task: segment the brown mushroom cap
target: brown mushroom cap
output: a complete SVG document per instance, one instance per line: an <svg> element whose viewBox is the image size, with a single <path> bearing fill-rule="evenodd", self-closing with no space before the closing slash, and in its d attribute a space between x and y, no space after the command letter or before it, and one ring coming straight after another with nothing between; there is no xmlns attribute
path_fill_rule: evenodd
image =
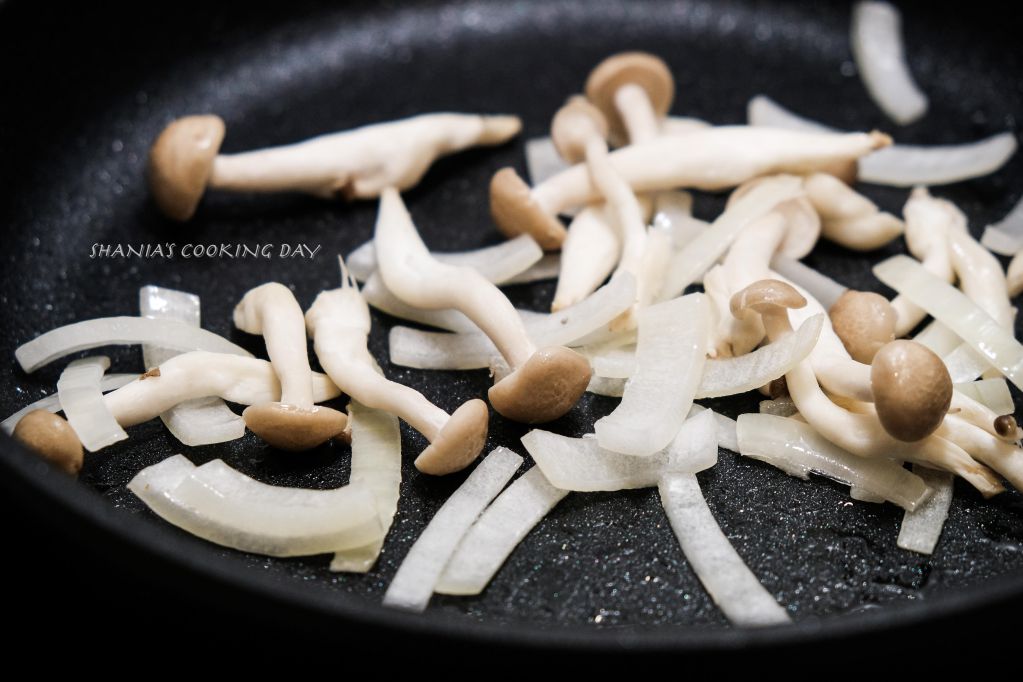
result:
<svg viewBox="0 0 1023 682"><path fill-rule="evenodd" d="M644 89L658 118L666 116L674 99L675 84L669 68L661 59L649 53L637 52L627 52L614 55L604 60L590 73L585 86L586 96L605 116L610 126L611 135L616 139L627 140L627 131L615 102L616 93L623 85L634 84Z"/></svg>
<svg viewBox="0 0 1023 682"><path fill-rule="evenodd" d="M830 307L829 314L834 330L853 359L870 365L879 349L894 340L897 315L888 300L876 293L848 290Z"/></svg>
<svg viewBox="0 0 1023 682"><path fill-rule="evenodd" d="M159 208L169 218L180 221L186 221L192 217L208 183L214 159L218 154L225 132L225 125L220 117L213 115L186 116L173 122L165 128L151 148L148 167L148 177L150 189Z"/></svg>
<svg viewBox="0 0 1023 682"><path fill-rule="evenodd" d="M896 439L909 442L917 441L933 433L941 423L951 404L953 385L947 369L940 357L921 344L906 340L896 340L885 345L875 355L871 369L871 385L878 417L885 430Z"/></svg>
<svg viewBox="0 0 1023 682"><path fill-rule="evenodd" d="M761 314L769 312L777 308L794 309L803 308L806 304L806 299L793 287L788 283L773 279L766 279L757 281L733 295L730 301L730 310L736 318L743 319L751 310Z"/></svg>
<svg viewBox="0 0 1023 682"><path fill-rule="evenodd" d="M602 112L581 96L573 96L554 116L551 126L551 135L552 141L561 157L570 164L580 163L585 159L587 142L595 137L606 139L609 133L608 123Z"/></svg>
<svg viewBox="0 0 1023 682"><path fill-rule="evenodd" d="M343 435L347 426L347 415L331 408L320 406L305 408L277 402L250 406L244 410L242 415L247 427L269 444L279 449L291 451L299 451L313 448L336 436Z"/></svg>
<svg viewBox="0 0 1023 682"><path fill-rule="evenodd" d="M566 236L566 229L557 218L543 210L533 199L529 186L521 179L513 168L504 168L497 172L492 179L490 187L491 214L499 230L509 238L513 238L523 234L529 234L544 250L556 250L560 247Z"/></svg>
<svg viewBox="0 0 1023 682"><path fill-rule="evenodd" d="M460 406L451 416L431 445L416 458L415 465L418 470L424 473L434 475L443 475L462 470L475 460L485 445L488 431L489 413L486 403L479 399L473 399Z"/></svg>
<svg viewBox="0 0 1023 682"><path fill-rule="evenodd" d="M81 442L72 428L65 419L44 409L38 409L30 412L19 420L12 434L14 438L52 464L63 471L76 477L83 464L84 454Z"/></svg>
<svg viewBox="0 0 1023 682"><path fill-rule="evenodd" d="M488 396L495 410L506 418L523 423L539 423L551 421L564 415L576 404L589 383L592 373L588 360L580 354L565 347L552 347L539 350L523 365L490 388Z"/></svg>

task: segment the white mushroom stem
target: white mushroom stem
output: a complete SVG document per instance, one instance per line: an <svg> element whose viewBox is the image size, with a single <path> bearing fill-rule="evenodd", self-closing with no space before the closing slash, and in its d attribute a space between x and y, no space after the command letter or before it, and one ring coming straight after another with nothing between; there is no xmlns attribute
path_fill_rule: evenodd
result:
<svg viewBox="0 0 1023 682"><path fill-rule="evenodd" d="M888 243L903 233L904 226L901 220L888 213L881 212L873 202L856 192L836 177L825 173L815 173L806 179L804 186L808 197L821 219L823 236L850 249L865 251L876 249Z"/></svg>
<svg viewBox="0 0 1023 682"><path fill-rule="evenodd" d="M585 207L574 217L567 230L567 235L562 247L557 287L551 307L552 313L575 304L594 292L607 278L618 263L621 251L621 239L607 214L607 204L600 203Z"/></svg>
<svg viewBox="0 0 1023 682"><path fill-rule="evenodd" d="M1014 255L1008 267L1006 276L1007 290L1009 296L1014 298L1023 292L1023 250Z"/></svg>
<svg viewBox="0 0 1023 682"><path fill-rule="evenodd" d="M247 333L263 335L270 361L282 385L281 403L301 408L313 407L312 390L312 374L308 357L304 316L302 310L293 293L286 286L272 281L248 291L234 310L234 326Z"/></svg>
<svg viewBox="0 0 1023 682"><path fill-rule="evenodd" d="M256 192L299 191L322 197L375 198L386 187L408 188L414 186L437 158L476 145L500 144L519 132L522 122L515 116L487 116L447 113L421 115L397 121L366 126L349 131L325 135L295 144L230 155L219 155L214 159L209 182L210 187L235 191Z"/></svg>
<svg viewBox="0 0 1023 682"><path fill-rule="evenodd" d="M615 105L621 117L627 131L630 143L634 144L649 141L657 138L660 133L660 124L661 118L655 110L645 89L637 84L630 83L619 87L614 96Z"/></svg>
<svg viewBox="0 0 1023 682"><path fill-rule="evenodd" d="M1017 490L1023 491L1023 449L1017 446L998 439L962 419L957 415L949 415L943 421L935 434L955 443L964 449L973 457L1004 476Z"/></svg>
<svg viewBox="0 0 1023 682"><path fill-rule="evenodd" d="M249 405L279 401L281 396L281 385L270 362L259 359L201 351L194 351L172 357L159 366L159 372L152 371L130 383L104 396L104 403L123 428L154 419L176 405L188 400L216 396L233 403ZM340 396L339 390L324 374L312 373L312 399L317 403Z"/></svg>

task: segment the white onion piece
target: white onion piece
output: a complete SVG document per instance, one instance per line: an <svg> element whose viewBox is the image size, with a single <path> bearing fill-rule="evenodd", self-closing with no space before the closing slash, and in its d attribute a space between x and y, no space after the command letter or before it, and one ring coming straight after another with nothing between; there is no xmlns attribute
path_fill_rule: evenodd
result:
<svg viewBox="0 0 1023 682"><path fill-rule="evenodd" d="M692 217L693 196L685 190L668 190L654 194L654 201L655 212L651 222L653 226L667 231L671 234L674 249L678 250L689 244L700 234L710 227L711 223Z"/></svg>
<svg viewBox="0 0 1023 682"><path fill-rule="evenodd" d="M941 534L952 501L954 485L954 475L950 473L931 469L914 464L913 470L933 491L930 497L912 511L907 510L904 514L897 541L897 547L923 554L932 554Z"/></svg>
<svg viewBox="0 0 1023 682"><path fill-rule="evenodd" d="M482 460L456 491L447 500L420 535L399 567L382 600L385 606L420 612L424 610L444 569L462 538L491 501L499 494L523 462L523 458L504 447L498 447Z"/></svg>
<svg viewBox="0 0 1023 682"><path fill-rule="evenodd" d="M180 403L160 415L161 420L175 438L185 445L193 447L230 441L243 437L245 432L245 423L241 416L234 413L220 397L209 396ZM149 318L177 320L198 328L201 321L201 306L199 297L185 292L150 285L139 288L140 315ZM143 343L142 350L144 367L148 369L161 365L165 361L180 353L175 350Z"/></svg>
<svg viewBox="0 0 1023 682"><path fill-rule="evenodd" d="M897 9L886 2L863 1L856 3L853 9L851 32L851 45L860 75L869 94L876 104L892 119L902 126L918 120L927 112L928 99L913 80L906 59L901 31L901 16Z"/></svg>
<svg viewBox="0 0 1023 682"><path fill-rule="evenodd" d="M628 379L622 378L612 378L602 377L594 374L591 378L586 390L591 393L602 396L609 397L621 398L624 393L625 385Z"/></svg>
<svg viewBox="0 0 1023 682"><path fill-rule="evenodd" d="M822 305L825 310L829 310L832 305L849 289L829 277L797 260L792 259L780 254L776 254L770 264L771 269L787 279L793 282L805 290Z"/></svg>
<svg viewBox="0 0 1023 682"><path fill-rule="evenodd" d="M101 381L110 364L109 359L103 355L73 361L63 371L57 383L60 405L68 422L86 450L93 452L128 438L127 434L104 404Z"/></svg>
<svg viewBox="0 0 1023 682"><path fill-rule="evenodd" d="M625 346L613 348L602 349L595 353L584 353L590 359L593 375L605 378L617 378L624 379L630 377L635 369L635 356L636 348L633 344Z"/></svg>
<svg viewBox="0 0 1023 682"><path fill-rule="evenodd" d="M481 593L515 548L568 492L554 487L544 476L539 467L534 466L517 479L490 504L461 540L435 587L435 593L453 595L475 595Z"/></svg>
<svg viewBox="0 0 1023 682"><path fill-rule="evenodd" d="M717 426L712 411L707 410L686 420L666 448L648 457L637 457L614 452L601 448L596 438L590 435L579 438L572 438L540 430L533 430L522 437L521 441L549 481L560 489L582 492L611 491L649 487L656 485L661 476L670 473L695 473L714 466L717 462L718 446Z"/></svg>
<svg viewBox="0 0 1023 682"><path fill-rule="evenodd" d="M1021 197L1009 212L1002 220L987 227L980 242L990 250L1001 255L1014 256L1023 249L1023 197Z"/></svg>
<svg viewBox="0 0 1023 682"><path fill-rule="evenodd" d="M350 483L364 486L373 494L381 530L381 537L366 545L340 551L335 554L330 565L330 571L367 573L374 565L381 551L385 537L391 526L398 506L401 477L401 435L397 417L382 411L368 408L353 400L349 403L348 410L352 444Z"/></svg>
<svg viewBox="0 0 1023 682"><path fill-rule="evenodd" d="M528 176L532 185L539 185L547 179L569 168L568 164L562 159L550 137L542 137L540 138L532 138L526 141L525 146L526 163Z"/></svg>
<svg viewBox="0 0 1023 682"><path fill-rule="evenodd" d="M764 414L781 417L790 417L798 413L798 409L790 397L773 400L760 401L758 408L759 413Z"/></svg>
<svg viewBox="0 0 1023 682"><path fill-rule="evenodd" d="M507 279L502 285L509 285L524 284L553 279L557 279L560 269L560 254L556 253L546 254L536 263L521 273Z"/></svg>
<svg viewBox="0 0 1023 682"><path fill-rule="evenodd" d="M671 474L664 477L658 486L662 504L687 560L708 593L732 624L742 626L766 626L791 622L785 608L780 606L743 561L720 528L706 503L694 474Z"/></svg>
<svg viewBox="0 0 1023 682"><path fill-rule="evenodd" d="M961 339L953 332L940 322L933 320L912 339L931 350L936 354L943 357L957 348L962 344Z"/></svg>
<svg viewBox="0 0 1023 682"><path fill-rule="evenodd" d="M736 432L736 421L722 414L712 411L714 417L719 447L738 453L738 442ZM688 417L692 417L708 409L698 404L694 404Z"/></svg>
<svg viewBox="0 0 1023 682"><path fill-rule="evenodd" d="M24 371L31 372L57 359L79 351L110 345L152 344L181 351L201 350L252 357L249 352L233 343L207 330L196 328L175 320L160 320L135 317L109 317L84 321L57 328L43 334L17 348L14 354Z"/></svg>
<svg viewBox="0 0 1023 682"><path fill-rule="evenodd" d="M905 509L914 510L927 496L930 490L921 479L892 460L858 457L832 444L807 424L794 419L753 413L740 415L737 421L737 437L740 455L766 462L781 469L790 475L805 479L813 471L885 499Z"/></svg>
<svg viewBox="0 0 1023 682"><path fill-rule="evenodd" d="M597 421L594 426L596 437L602 448L625 454L642 457L650 456L666 447L678 431L690 408L703 373L708 337L708 304L703 294L694 294L641 309L638 314L636 369L625 388L621 403L613 412Z"/></svg>
<svg viewBox="0 0 1023 682"><path fill-rule="evenodd" d="M173 525L213 543L243 551L279 557L302 556L329 552L343 547L364 545L380 535L380 526L372 494L365 487L354 485L327 491L275 487L262 484L234 470L218 459L196 468L182 455L175 455L138 473L126 486L156 514Z"/></svg>
<svg viewBox="0 0 1023 682"><path fill-rule="evenodd" d="M991 364L982 357L968 344L962 343L942 358L948 370L952 383L963 383L973 381L977 379L991 368Z"/></svg>
<svg viewBox="0 0 1023 682"><path fill-rule="evenodd" d="M611 322L635 303L635 279L625 272L613 276L610 282L582 301L558 312L524 319L527 332L537 347L564 345L586 342L593 332L607 330ZM422 369L438 369L457 370L485 368L500 354L488 337L480 332L454 334L429 332L396 326L391 329L389 340L391 362L397 365Z"/></svg>
<svg viewBox="0 0 1023 682"><path fill-rule="evenodd" d="M9 416L0 423L0 431L10 435L21 418L30 412L41 409L56 413L61 411L59 395L56 393L37 400ZM104 392L115 390L137 379L139 374L105 374L100 382L100 390Z"/></svg>
<svg viewBox="0 0 1023 682"><path fill-rule="evenodd" d="M1007 382L1003 379L984 379L977 381L972 381L954 384L954 389L984 405L996 414L1000 415L1013 414L1016 409Z"/></svg>
<svg viewBox="0 0 1023 682"><path fill-rule="evenodd" d="M955 145L913 146L896 144L869 154L858 161L858 180L870 183L903 187L948 184L990 174L1002 167L1015 152L1017 144L1012 133L1004 132L979 141ZM747 111L749 125L811 132L836 132L834 129L791 113L762 94L750 100Z"/></svg>
<svg viewBox="0 0 1023 682"><path fill-rule="evenodd" d="M928 272L916 260L899 254L875 266L872 271L882 282L892 288L944 324L990 364L1001 372L1018 388L1023 388L1023 346L1014 337L1011 331L1005 329L958 289ZM953 383L959 383L962 379L953 378Z"/></svg>

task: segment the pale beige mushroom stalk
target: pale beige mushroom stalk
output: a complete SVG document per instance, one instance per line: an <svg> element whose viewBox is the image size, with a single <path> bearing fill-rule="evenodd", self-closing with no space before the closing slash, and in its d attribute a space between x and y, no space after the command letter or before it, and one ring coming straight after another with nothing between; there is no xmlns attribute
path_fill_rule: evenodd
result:
<svg viewBox="0 0 1023 682"><path fill-rule="evenodd" d="M853 161L873 151L891 145L891 138L879 132L843 134L802 132L742 126L715 127L683 136L667 136L627 146L610 154L609 160L615 171L637 193L679 188L718 190L736 186L756 176L779 173L807 174L846 161ZM530 189L512 169L504 169L494 176L490 188L492 215L500 230L511 237L526 232L543 245L545 238L560 230L559 245L565 232L556 216L569 208L586 205L600 198L600 191L585 165L577 164Z"/></svg>
<svg viewBox="0 0 1023 682"><path fill-rule="evenodd" d="M1003 490L996 476L986 467L976 462L961 447L939 436L931 435L912 443L899 440L889 434L876 416L849 412L832 402L818 385L811 363L804 359L785 375L788 390L802 417L822 435L830 441L854 454L865 457L883 457L915 462L957 473L988 497ZM736 294L732 301L732 310L736 316L757 313L762 316L768 336L773 342L793 332L786 309L803 307L807 302L795 289L781 282L768 280L756 283Z"/></svg>
<svg viewBox="0 0 1023 682"><path fill-rule="evenodd" d="M282 284L272 282L257 287L246 293L234 311L234 325L244 332L263 335L271 364L281 383L281 397L278 401L249 406L243 413L247 427L273 446L288 450L304 450L314 447L343 432L347 424L347 415L334 409L313 405L312 372L309 365L304 316L301 308L291 291Z"/></svg>
<svg viewBox="0 0 1023 682"><path fill-rule="evenodd" d="M572 219L561 247L560 262L557 284L551 307L552 312L557 312L579 302L594 292L614 270L619 261L621 250L621 239L611 223L606 204L600 203L585 207Z"/></svg>
<svg viewBox="0 0 1023 682"><path fill-rule="evenodd" d="M1006 276L1008 296L1015 298L1023 291L1023 250L1012 258L1008 267Z"/></svg>
<svg viewBox="0 0 1023 682"><path fill-rule="evenodd" d="M806 178L804 185L809 200L821 218L824 237L850 249L864 251L880 248L902 234L905 228L902 221L889 213L881 212L875 204L832 175L825 173L815 173Z"/></svg>
<svg viewBox="0 0 1023 682"><path fill-rule="evenodd" d="M314 348L321 365L345 393L362 405L391 413L406 421L431 443L415 460L416 468L427 474L442 475L463 469L476 459L486 442L489 416L486 404L480 399L468 400L451 415L433 404L415 389L385 379L366 346L371 324L368 306L342 263L342 287L319 294L305 316L308 333L314 340Z"/></svg>
<svg viewBox="0 0 1023 682"><path fill-rule="evenodd" d="M600 63L589 75L585 88L586 96L603 114L609 124L610 139L617 144L621 144L626 140L633 144L655 139L661 133L661 123L671 106L674 96L675 84L669 68L661 59L651 54L640 52L627 52L613 55Z"/></svg>
<svg viewBox="0 0 1023 682"><path fill-rule="evenodd" d="M409 188L415 185L437 158L477 145L503 144L521 130L521 120L514 116L486 116L437 112L320 136L299 143L232 155L217 155L225 132L224 122L216 115L191 116L176 120L163 131L151 149L149 163L149 183L157 204L166 215L176 220L188 220L193 214L206 187L239 192L267 192L298 191L324 198L375 198L386 187Z"/></svg>
<svg viewBox="0 0 1023 682"><path fill-rule="evenodd" d="M397 191L389 188L382 193L375 233L375 244L380 274L389 290L410 305L428 309L454 308L466 315L491 339L512 372L489 389L490 402L500 414L516 421L535 423L556 419L572 408L585 390L592 373L588 361L580 354L560 346L538 349L530 339L517 312L501 291L474 270L446 265L433 258L420 237Z"/></svg>

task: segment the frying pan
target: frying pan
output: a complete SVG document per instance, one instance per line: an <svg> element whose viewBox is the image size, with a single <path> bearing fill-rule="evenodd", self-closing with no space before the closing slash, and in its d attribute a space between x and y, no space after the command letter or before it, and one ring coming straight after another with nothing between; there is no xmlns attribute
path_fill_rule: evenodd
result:
<svg viewBox="0 0 1023 682"><path fill-rule="evenodd" d="M157 214L142 177L148 146L169 119L189 113L216 112L227 121L226 153L294 141L317 134L434 110L518 113L525 121L524 138L545 134L550 116L602 57L622 49L645 49L665 58L678 80L674 112L726 124L743 122L746 100L763 92L797 111L843 129L889 129L905 142L928 144L967 141L1016 127L1023 105L1019 49L1012 21L930 4L904 7L904 30L915 76L932 99L923 121L898 130L870 102L851 62L846 4L801 2L466 2L349 4L341 8L295 0L272 7L138 3L129 10L92 6L86 15L53 11L46 3L8 3L0 8L0 86L6 98L0 132L4 258L0 336L3 415L54 389L57 365L26 376L13 362L14 347L53 327L93 317L136 313L138 286L151 283L201 294L204 325L261 355L260 341L231 329L230 311L245 289L271 279L287 282L306 306L321 289L339 285L334 253L345 254L371 236L376 207L371 201L346 205L297 196L207 196L192 223L174 225ZM325 557L279 561L237 553L198 541L153 517L124 486L138 470L180 451L199 464L217 457L268 483L330 489L347 481L347 450L339 445L296 456L270 451L250 435L232 444L186 449L154 422L130 429L130 440L88 457L79 483L64 479L3 437L0 465L12 506L45 530L59 525L127 572L152 571L151 583L201 594L235 595L230 608L265 608L318 628L351 625L469 641L566 648L700 650L789 644L947 624L954 617L1003 614L1023 596L1023 497L1013 490L987 502L960 482L941 542L931 558L895 547L901 509L852 502L844 488L820 479L798 481L769 466L722 451L718 466L698 476L711 509L738 552L795 619L793 626L752 631L730 629L688 568L653 490L568 496L517 549L482 597L435 597L424 616L382 610L380 597L415 537L464 476L419 476L406 456L398 517L376 568L366 576L329 574ZM486 181L502 165L525 170L521 140L501 148L468 152L439 162L405 200L428 245L443 250L469 249L499 240L487 213ZM89 258L93 243L320 244L313 260ZM411 384L447 410L488 387L487 373L421 372L389 365L385 335L396 320L375 313L371 349L389 377ZM995 176L939 189L969 214L973 233L1002 216L1020 195L1023 161L1017 157ZM849 286L889 293L869 273L870 264L905 249L901 241L870 255L822 244L807 261ZM615 407L615 401L587 395L574 411L548 428L578 436ZM541 310L549 303L553 283L507 289L515 305ZM488 447L517 444L526 428L493 417ZM905 190L863 187L887 211L900 212ZM707 402L728 416L756 409L756 395ZM109 349L115 371L137 371L138 349ZM723 207L722 196L700 195L695 212L709 218ZM423 439L403 426L406 453L422 450Z"/></svg>

